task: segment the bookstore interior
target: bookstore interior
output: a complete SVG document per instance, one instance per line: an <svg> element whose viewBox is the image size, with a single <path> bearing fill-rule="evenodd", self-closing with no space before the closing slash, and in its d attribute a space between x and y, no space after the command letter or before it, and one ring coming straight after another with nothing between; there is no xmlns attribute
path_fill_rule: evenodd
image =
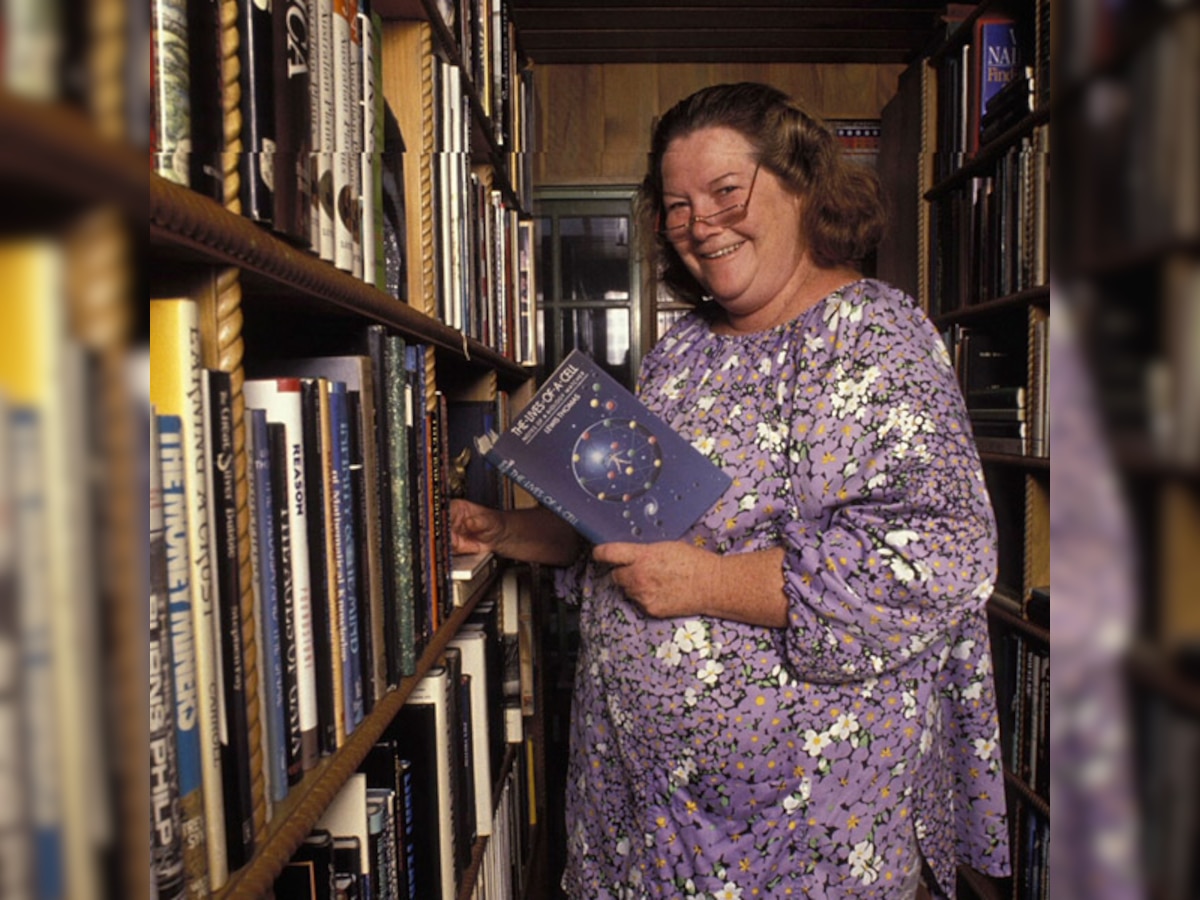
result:
<svg viewBox="0 0 1200 900"><path fill-rule="evenodd" d="M996 526L994 590L979 596L997 709L995 752L1002 768L1009 863L998 876L959 864L955 884L926 885L918 896L1017 898L1137 896L1185 900L1200 893L1200 363L1200 5L1194 2L838 0L818 5L570 0L210 0L94 1L70 18L53 3L10 3L0 35L0 182L6 195L0 274L10 291L0 332L0 554L4 805L0 897L549 900L559 897L573 825L563 813L581 620L553 566L451 551L451 502L459 497L499 509L562 508L567 487L614 516L591 540L676 540L731 482L717 467L663 496L664 531L628 529L620 510L694 446L656 423L599 418L571 449L562 428L589 405L629 410L641 360L690 309L663 290L641 257L636 204L656 121L679 100L712 83L767 82L827 122L846 156L879 176L889 227L862 270L910 295L940 335L964 402ZM730 858L724 891L655 875L656 896L767 898L781 880ZM845 896L891 896L860 843L849 837ZM791 824L832 831L815 810ZM1050 845L1051 792L1064 836ZM1051 503L1051 437L1061 464ZM551 444L563 444L560 468L545 465ZM1059 592L1050 604L1052 534Z"/></svg>

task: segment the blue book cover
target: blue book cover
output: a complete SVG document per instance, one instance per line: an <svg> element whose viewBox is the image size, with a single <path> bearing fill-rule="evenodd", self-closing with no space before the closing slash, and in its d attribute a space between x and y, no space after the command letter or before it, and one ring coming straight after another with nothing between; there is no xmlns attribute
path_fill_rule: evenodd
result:
<svg viewBox="0 0 1200 900"><path fill-rule="evenodd" d="M337 581L339 595L337 612L341 626L343 694L346 734L350 734L364 718L364 691L359 630L357 561L355 552L356 542L350 487L350 424L345 381L330 381L330 416L332 433L333 515L338 563Z"/></svg>
<svg viewBox="0 0 1200 900"><path fill-rule="evenodd" d="M247 408L247 446L251 479L255 532L252 537L258 548L257 581L259 616L263 629L263 678L267 695L265 699L267 747L267 763L271 766L270 777L271 800L281 802L288 794L288 736L282 635L280 617L278 574L275 565L277 554L275 528L274 486L271 476L271 453L266 410Z"/></svg>
<svg viewBox="0 0 1200 900"><path fill-rule="evenodd" d="M972 151L978 147L981 120L992 98L1010 81L1020 73L1020 56L1015 22L1011 19L997 16L981 18L976 24L975 41L977 72L977 105L973 105L971 127Z"/></svg>
<svg viewBox="0 0 1200 900"><path fill-rule="evenodd" d="M679 539L726 491L731 479L584 354L575 349L548 378L505 433L493 441L485 439L478 446L497 468L594 543L622 541L644 543Z"/></svg>

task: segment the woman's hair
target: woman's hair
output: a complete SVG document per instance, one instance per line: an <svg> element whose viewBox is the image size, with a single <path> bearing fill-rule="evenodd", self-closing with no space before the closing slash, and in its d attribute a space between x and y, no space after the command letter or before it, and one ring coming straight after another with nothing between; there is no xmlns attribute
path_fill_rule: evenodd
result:
<svg viewBox="0 0 1200 900"><path fill-rule="evenodd" d="M674 247L657 230L663 206L662 164L664 153L673 141L703 128L722 127L737 131L753 145L759 165L773 172L786 186L804 198L802 229L815 262L820 266L857 265L876 247L883 233L885 214L880 184L873 170L846 160L831 130L782 91L763 84L747 82L706 87L679 102L657 121L652 137L648 171L637 196L636 210L647 260L657 267L660 280L679 301L698 303L705 291L686 268Z"/></svg>

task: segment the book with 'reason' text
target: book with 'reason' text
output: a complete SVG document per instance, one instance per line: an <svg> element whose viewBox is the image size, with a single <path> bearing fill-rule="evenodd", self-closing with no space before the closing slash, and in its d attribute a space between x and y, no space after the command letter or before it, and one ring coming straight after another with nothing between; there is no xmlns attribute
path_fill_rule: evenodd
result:
<svg viewBox="0 0 1200 900"><path fill-rule="evenodd" d="M476 442L480 451L502 472L594 543L628 542L646 543L679 539L726 491L731 479L582 352L574 350L548 378L504 434L493 440L488 435Z"/></svg>

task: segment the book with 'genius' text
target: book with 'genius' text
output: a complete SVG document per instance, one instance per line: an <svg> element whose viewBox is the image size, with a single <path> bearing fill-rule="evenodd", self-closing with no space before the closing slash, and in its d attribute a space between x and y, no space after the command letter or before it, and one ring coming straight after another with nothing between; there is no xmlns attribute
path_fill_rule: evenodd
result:
<svg viewBox="0 0 1200 900"><path fill-rule="evenodd" d="M679 539L728 489L730 478L588 357L575 349L549 377L502 436L478 440L478 447L497 468L594 543L622 541L644 543Z"/></svg>

